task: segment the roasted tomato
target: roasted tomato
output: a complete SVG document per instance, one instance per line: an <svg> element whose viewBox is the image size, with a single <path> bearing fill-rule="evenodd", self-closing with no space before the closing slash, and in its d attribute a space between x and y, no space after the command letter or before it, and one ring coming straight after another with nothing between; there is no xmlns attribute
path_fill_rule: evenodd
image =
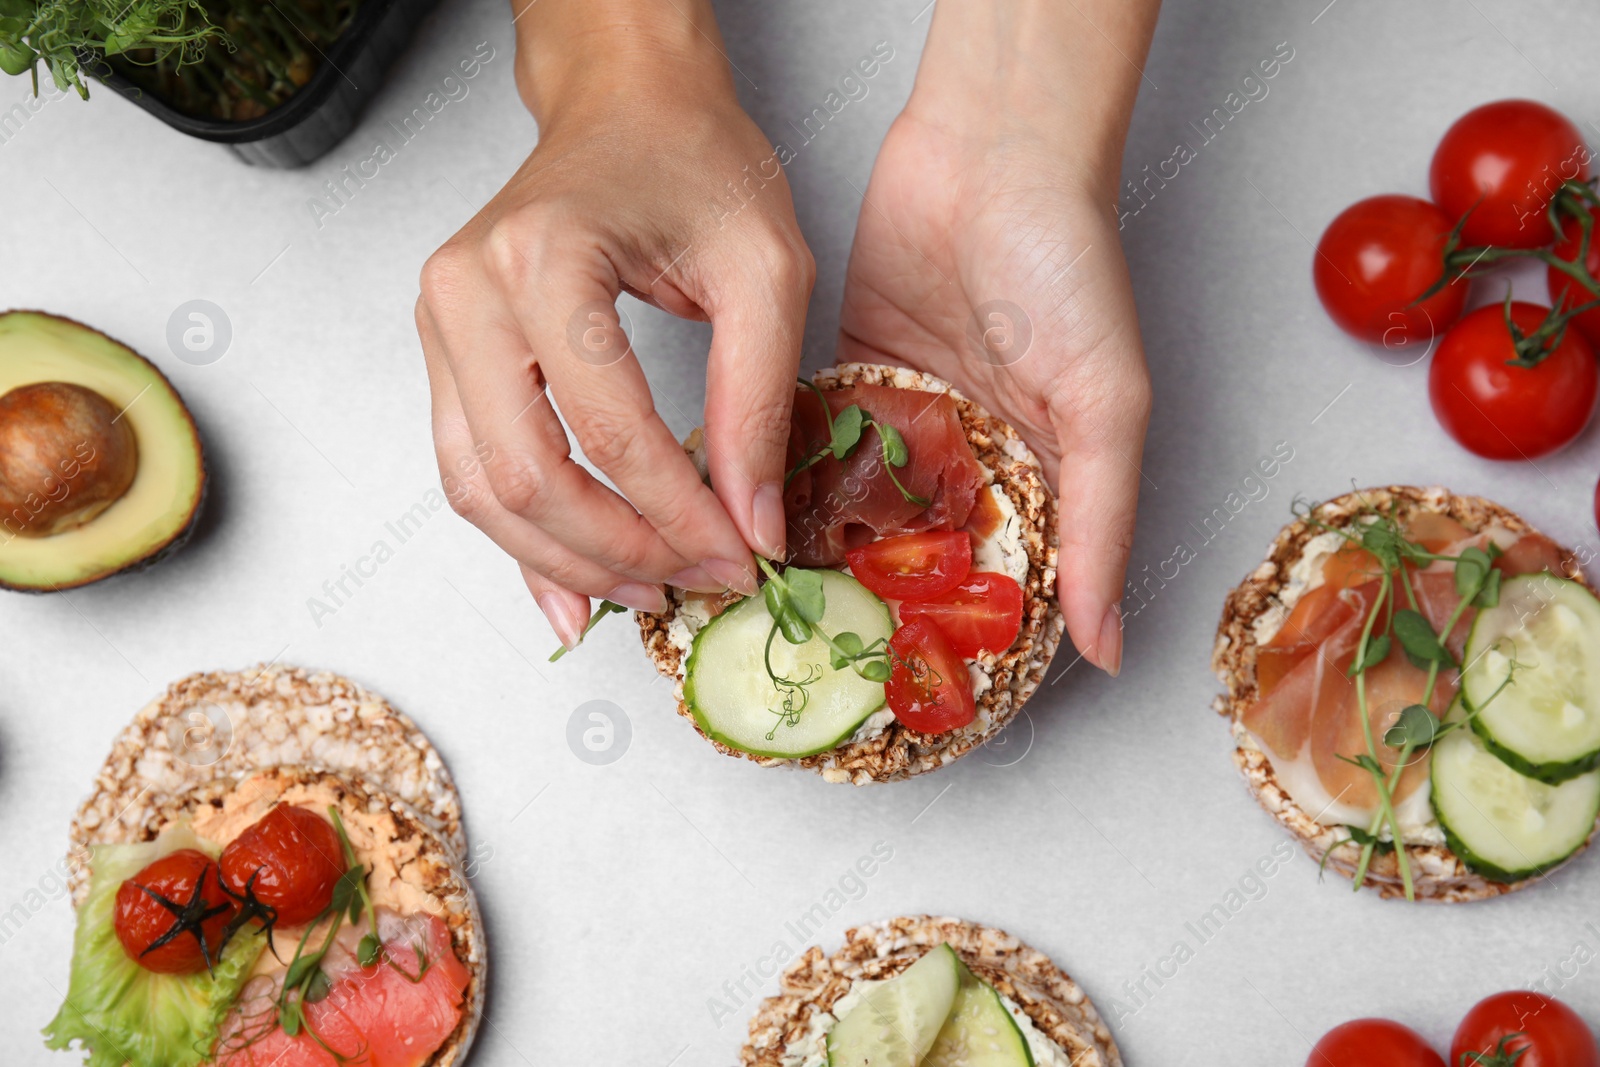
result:
<svg viewBox="0 0 1600 1067"><path fill-rule="evenodd" d="M1560 449L1577 437L1591 419L1600 378L1593 353L1578 331L1569 328L1554 351L1533 367L1509 365L1516 353L1501 305L1490 305L1473 311L1448 333L1433 356L1429 376L1429 395L1436 418L1451 436L1473 453L1490 459L1535 459ZM1549 309L1534 304L1513 303L1512 319L1523 332L1531 333L1543 323Z"/></svg>
<svg viewBox="0 0 1600 1067"><path fill-rule="evenodd" d="M340 841L331 822L316 813L280 802L226 847L220 859L221 881L240 900L270 909L273 919L285 926L298 926L315 919L330 903L334 887L347 868Z"/></svg>
<svg viewBox="0 0 1600 1067"><path fill-rule="evenodd" d="M973 721L976 711L970 678L964 659L958 654L938 625L926 618L908 622L895 631L890 643L891 673L886 686L887 702L897 719L911 729L925 733L940 733L964 726Z"/></svg>
<svg viewBox="0 0 1600 1067"><path fill-rule="evenodd" d="M849 551L846 556L853 576L877 596L897 600L918 600L936 597L953 589L967 576L971 566L972 552L970 535L963 531L931 531L922 533L888 537Z"/></svg>
<svg viewBox="0 0 1600 1067"><path fill-rule="evenodd" d="M1564 302L1567 308L1593 301L1597 297L1565 272L1555 267L1547 267L1547 277L1552 303ZM1581 246L1581 228L1570 218L1565 221L1562 235L1553 251L1557 257L1568 262L1576 262ZM1594 224L1590 244L1584 265L1591 278L1600 280L1600 209L1591 209L1590 214ZM1592 345L1600 344L1600 307L1580 314L1572 322Z"/></svg>
<svg viewBox="0 0 1600 1067"><path fill-rule="evenodd" d="M1443 1060L1418 1033L1403 1025L1387 1019L1368 1018L1354 1020L1340 1025L1329 1031L1317 1042L1306 1062L1306 1067L1445 1067Z"/></svg>
<svg viewBox="0 0 1600 1067"><path fill-rule="evenodd" d="M936 598L902 604L899 611L901 621L907 623L922 617L934 621L949 640L956 653L963 657L977 657L981 651L1001 652L1009 648L1019 632L1023 608L1023 594L1016 581L1008 575L990 572L973 572L953 589Z"/></svg>
<svg viewBox="0 0 1600 1067"><path fill-rule="evenodd" d="M1381 195L1362 200L1346 209L1331 222L1319 240L1313 262L1313 281L1324 308L1338 326L1359 339L1395 350L1414 345L1419 358L1435 336L1442 334L1461 317L1469 285L1461 278L1419 304L1415 301L1444 274L1444 248L1455 221L1433 203L1406 195Z"/></svg>
<svg viewBox="0 0 1600 1067"><path fill-rule="evenodd" d="M1451 1043L1451 1065L1500 1067L1600 1067L1600 1056L1594 1036L1582 1018L1564 1003L1533 991L1519 990L1494 994L1475 1005L1460 1023Z"/></svg>
<svg viewBox="0 0 1600 1067"><path fill-rule="evenodd" d="M1565 116L1541 103L1529 100L1503 100L1479 106L1461 117L1446 132L1436 150L1429 170L1432 198L1453 220L1468 215L1462 234L1464 244L1531 249L1548 244L1555 238L1545 212L1564 180L1586 181L1589 173L1589 154L1580 131Z"/></svg>
<svg viewBox="0 0 1600 1067"><path fill-rule="evenodd" d="M216 864L200 851L182 848L152 862L119 886L114 907L113 928L127 955L149 971L166 974L187 974L207 970L216 961L228 924L238 909L218 881Z"/></svg>

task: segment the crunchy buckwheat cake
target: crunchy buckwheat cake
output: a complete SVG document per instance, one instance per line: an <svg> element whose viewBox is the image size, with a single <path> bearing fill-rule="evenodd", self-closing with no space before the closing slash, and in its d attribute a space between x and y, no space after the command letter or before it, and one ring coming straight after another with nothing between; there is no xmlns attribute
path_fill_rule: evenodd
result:
<svg viewBox="0 0 1600 1067"><path fill-rule="evenodd" d="M356 776L297 766L280 766L192 783L183 792L159 794L148 821L132 827L116 824L119 844L154 840L162 828L187 821L201 834L227 825L237 829L260 818L279 802L321 811L331 804L339 810L356 851L370 864L375 896L382 893L439 917L448 929L455 954L471 975L463 997L460 1022L427 1063L425 1067L452 1067L463 1062L474 1040L486 993L487 957L480 910L455 846L412 806ZM85 844L106 844L106 839L91 837ZM292 947L279 945L285 959Z"/></svg>
<svg viewBox="0 0 1600 1067"><path fill-rule="evenodd" d="M1346 843L1340 827L1320 823L1294 801L1276 775L1267 754L1257 746L1240 720L1244 711L1257 697L1256 664L1259 632L1280 627L1304 590L1290 575L1312 539L1325 532L1300 518L1280 530L1265 559L1226 599L1214 646L1211 667L1227 691L1215 699L1212 708L1229 720L1236 747L1233 757L1251 792L1267 812L1299 839L1310 857L1353 879L1361 847ZM1349 526L1360 514L1393 508L1401 523L1423 511L1448 516L1475 533L1495 524L1514 534L1538 532L1514 512L1481 497L1456 495L1441 487L1387 486L1354 491L1317 506L1313 516L1326 527ZM1495 897L1521 888L1537 878L1506 883L1494 881L1473 871L1443 843L1404 845L1412 867L1417 900L1462 902ZM1367 877L1384 898L1403 898L1402 881L1393 851L1375 853ZM1588 585L1572 552L1563 550L1567 577Z"/></svg>
<svg viewBox="0 0 1600 1067"><path fill-rule="evenodd" d="M275 765L303 765L363 779L408 804L459 855L466 855L460 799L450 773L430 741L406 715L355 682L330 672L269 664L250 671L198 673L179 680L138 712L116 739L90 794L73 817L70 834L75 854L86 844L142 840L164 804L200 783L218 779L237 780ZM73 863L72 884L75 902L87 889L86 874Z"/></svg>
<svg viewBox="0 0 1600 1067"><path fill-rule="evenodd" d="M904 368L866 364L847 364L818 371L812 378L824 391L860 383L951 395L967 440L988 482L1001 488L1015 510L1027 562L1021 630L1015 643L1003 654L986 653L971 669L984 675L990 684L976 695L977 717L968 726L941 734L920 734L891 719L876 735L852 741L830 751L798 759L761 758L706 739L721 752L769 766L797 765L819 773L828 781L861 784L901 780L944 766L985 743L1006 726L1038 687L1062 637L1065 623L1055 593L1058 537L1056 500L1046 481L1039 460L1011 427L994 417L939 378ZM681 633L675 642L673 623L683 609L684 593L668 587L668 608L662 613L634 613L645 648L659 673L674 682L678 713L701 732L684 698L683 683L689 646ZM714 604L716 612L739 598L730 593ZM698 430L685 446L694 454Z"/></svg>
<svg viewBox="0 0 1600 1067"><path fill-rule="evenodd" d="M893 978L940 944L948 943L970 970L1017 1006L1036 1030L1059 1047L1072 1067L1121 1067L1122 1059L1111 1032L1082 988L1047 957L1003 931L953 918L911 915L847 930L845 944L830 957L813 945L783 972L778 995L763 1000L749 1026L749 1040L739 1055L742 1067L794 1067L801 1062L799 1049L845 996L855 981Z"/></svg>

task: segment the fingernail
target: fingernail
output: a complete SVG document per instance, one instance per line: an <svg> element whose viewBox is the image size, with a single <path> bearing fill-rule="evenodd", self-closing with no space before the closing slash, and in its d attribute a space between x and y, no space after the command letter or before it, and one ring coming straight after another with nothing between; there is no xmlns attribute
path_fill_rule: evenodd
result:
<svg viewBox="0 0 1600 1067"><path fill-rule="evenodd" d="M728 588L727 583L715 577L704 566L689 566L666 579L666 584L682 589L705 593L719 593Z"/></svg>
<svg viewBox="0 0 1600 1067"><path fill-rule="evenodd" d="M786 522L781 485L770 482L760 486L755 493L752 505L752 526L758 549L763 555L771 559L781 559L785 556Z"/></svg>
<svg viewBox="0 0 1600 1067"><path fill-rule="evenodd" d="M1103 619L1099 637L1099 659L1102 667L1110 677L1116 677L1120 672L1123 644L1122 622L1118 605L1113 604L1107 611Z"/></svg>
<svg viewBox="0 0 1600 1067"><path fill-rule="evenodd" d="M570 650L578 645L586 619L579 619L573 605L565 598L554 592L547 592L537 597L537 602L564 647Z"/></svg>
<svg viewBox="0 0 1600 1067"><path fill-rule="evenodd" d="M637 610L647 612L662 612L666 606L666 599L661 589L651 585L633 582L624 582L613 589L605 598L615 603Z"/></svg>
<svg viewBox="0 0 1600 1067"><path fill-rule="evenodd" d="M726 588L747 596L754 595L757 591L757 584L753 569L749 564L744 565L721 559L706 559L701 566L714 579Z"/></svg>

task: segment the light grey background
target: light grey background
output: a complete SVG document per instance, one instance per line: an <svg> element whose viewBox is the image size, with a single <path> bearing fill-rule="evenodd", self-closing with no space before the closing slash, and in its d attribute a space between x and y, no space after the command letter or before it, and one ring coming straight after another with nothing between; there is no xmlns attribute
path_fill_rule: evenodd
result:
<svg viewBox="0 0 1600 1067"><path fill-rule="evenodd" d="M0 912L20 903L31 917L0 946L0 1042L10 1063L68 1063L37 1044L66 980L73 917L66 901L30 896L63 851L67 821L115 733L136 708L186 672L276 659L340 670L387 694L431 732L461 782L493 951L494 987L476 1063L497 1065L623 1062L660 1066L734 1063L753 1001L776 983L740 977L776 948L802 948L787 928L879 841L894 855L840 905L820 939L831 951L849 924L913 911L957 914L1008 928L1056 958L1106 1009L1131 1064L1299 1064L1318 1033L1351 1016L1383 1012L1442 1040L1479 995L1528 982L1588 942L1599 859L1589 855L1535 890L1477 907L1415 907L1354 895L1298 855L1150 997L1129 994L1141 975L1286 838L1249 797L1232 765L1206 662L1222 596L1257 560L1297 494L1330 496L1356 483L1437 482L1500 499L1569 544L1593 545L1597 433L1539 465L1479 462L1449 442L1430 418L1423 365L1395 369L1333 329L1312 294L1309 241L1349 201L1384 190L1421 193L1437 135L1469 105L1514 94L1541 97L1597 132L1593 50L1600 14L1569 3L1172 2L1162 17L1128 144L1127 174L1164 159L1282 41L1294 59L1124 230L1157 392L1133 569L1153 568L1282 441L1295 457L1128 625L1126 672L1115 683L1062 657L1009 745L908 784L860 791L721 758L676 717L625 623L611 619L580 654L546 665L553 639L506 558L448 510L436 513L338 613L315 624L306 601L387 533L384 526L436 488L424 375L410 320L419 264L493 193L531 146L535 128L513 95L509 19L500 0L445 0L351 139L304 173L249 170L217 147L179 137L110 93L49 102L0 145L0 194L6 204L0 304L44 308L89 321L154 358L189 400L209 444L215 490L205 538L158 571L60 596L0 595ZM807 361L828 361L850 234L877 143L908 90L929 18L920 1L765 4L719 4L746 106L776 140L881 40L896 57L788 169L818 268ZM496 52L480 76L346 206L317 229L306 201L485 40ZM634 306L637 336L668 422L682 432L698 421L706 331ZM164 343L168 314L196 297L224 307L234 328L231 351L209 367L179 363ZM581 762L566 744L569 715L593 700L613 701L632 723L631 750L609 766ZM1561 994L1600 1022L1600 982L1587 968ZM0 83L0 109L24 96L16 79Z"/></svg>

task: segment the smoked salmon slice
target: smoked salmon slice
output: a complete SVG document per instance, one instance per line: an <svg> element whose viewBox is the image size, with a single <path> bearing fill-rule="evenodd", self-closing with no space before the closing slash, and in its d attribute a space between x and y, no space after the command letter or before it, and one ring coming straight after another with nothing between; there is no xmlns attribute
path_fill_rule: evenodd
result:
<svg viewBox="0 0 1600 1067"><path fill-rule="evenodd" d="M365 928L342 928L324 966L332 981L327 997L304 1007L308 1030L291 1037L277 1024L274 1005L283 974L253 978L222 1029L215 1060L220 1067L420 1067L456 1029L470 973L454 954L448 929L440 919L426 914L402 918L380 909L379 932L385 948L385 960L365 968L356 963L354 954Z"/></svg>

